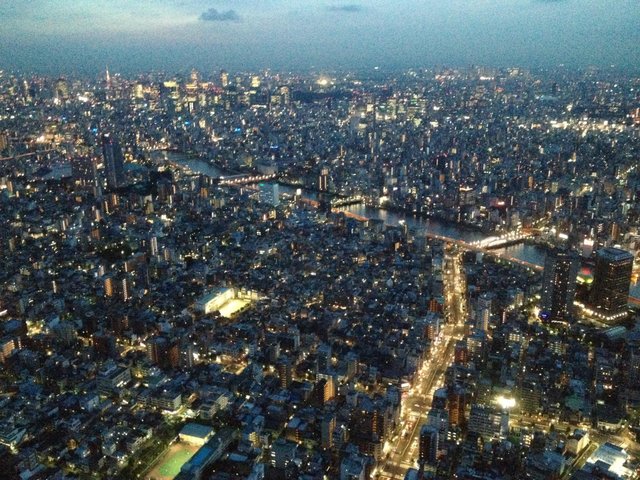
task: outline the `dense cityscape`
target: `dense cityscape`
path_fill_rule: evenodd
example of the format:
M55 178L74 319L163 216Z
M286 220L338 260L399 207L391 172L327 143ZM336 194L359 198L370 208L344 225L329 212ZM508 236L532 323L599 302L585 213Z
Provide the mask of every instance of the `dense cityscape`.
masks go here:
M47 76L0 70L0 477L10 479L300 479L305 480L532 479L619 480L640 477L640 76L616 68L548 69L470 67L433 69L279 72L271 70L122 74L106 69L97 76Z

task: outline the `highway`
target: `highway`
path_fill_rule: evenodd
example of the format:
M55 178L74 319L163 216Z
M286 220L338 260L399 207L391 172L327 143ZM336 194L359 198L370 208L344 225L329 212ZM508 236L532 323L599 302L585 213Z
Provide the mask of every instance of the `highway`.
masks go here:
M445 305L445 317L449 319L442 329L439 343L433 348L430 358L426 359L417 375L414 384L402 401L401 416L398 429L390 434L385 443L383 460L374 473L374 477L382 480L403 479L407 470L412 467L417 467L419 437L421 427L426 421L434 391L442 386L446 369L453 362L455 342L463 337L466 308L466 283L460 255L456 253L448 257L443 275L444 290L446 294Z

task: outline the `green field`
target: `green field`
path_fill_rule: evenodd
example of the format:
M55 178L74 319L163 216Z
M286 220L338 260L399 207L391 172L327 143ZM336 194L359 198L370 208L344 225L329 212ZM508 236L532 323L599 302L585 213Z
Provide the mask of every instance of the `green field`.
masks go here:
M174 443L162 454L154 466L146 476L147 480L171 480L178 475L182 467L197 451L200 447L185 443Z

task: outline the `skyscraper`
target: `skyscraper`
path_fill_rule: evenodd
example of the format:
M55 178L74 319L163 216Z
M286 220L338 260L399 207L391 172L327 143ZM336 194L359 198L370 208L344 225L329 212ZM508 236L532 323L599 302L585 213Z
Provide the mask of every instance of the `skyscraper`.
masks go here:
M573 317L574 309L573 305L575 295L577 272L578 274L579 263L576 255L567 250L561 249L554 249L547 257L545 261L542 288L541 312L551 321L568 321Z
M117 188L124 185L125 181L124 170L124 159L122 150L117 140L112 137L108 134L102 136L103 157L108 188Z
M605 248L597 251L595 268L590 301L595 310L605 316L607 320L611 320L623 317L628 313L628 296L634 258L632 254L626 251L615 248Z

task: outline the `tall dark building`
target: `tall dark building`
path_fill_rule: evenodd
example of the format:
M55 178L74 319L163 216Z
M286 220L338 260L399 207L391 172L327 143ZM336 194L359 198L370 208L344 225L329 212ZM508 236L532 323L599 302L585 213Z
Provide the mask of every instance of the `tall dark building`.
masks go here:
M546 257L543 276L541 310L548 319L552 321L568 321L573 317L574 309L573 305L575 296L576 281L579 265L578 257L573 253L567 250L561 249L555 249Z
M439 434L437 427L426 424L422 426L420 433L419 446L419 463L423 466L427 465L434 466L436 465L439 439L438 432Z
M108 134L102 135L102 141L103 157L108 188L117 188L125 184L124 165L124 158L121 147L117 140Z
M596 311L604 316L606 320L613 320L624 317L628 312L628 298L634 258L632 254L626 251L615 248L605 248L597 251L594 275L594 280L592 285L590 303Z

